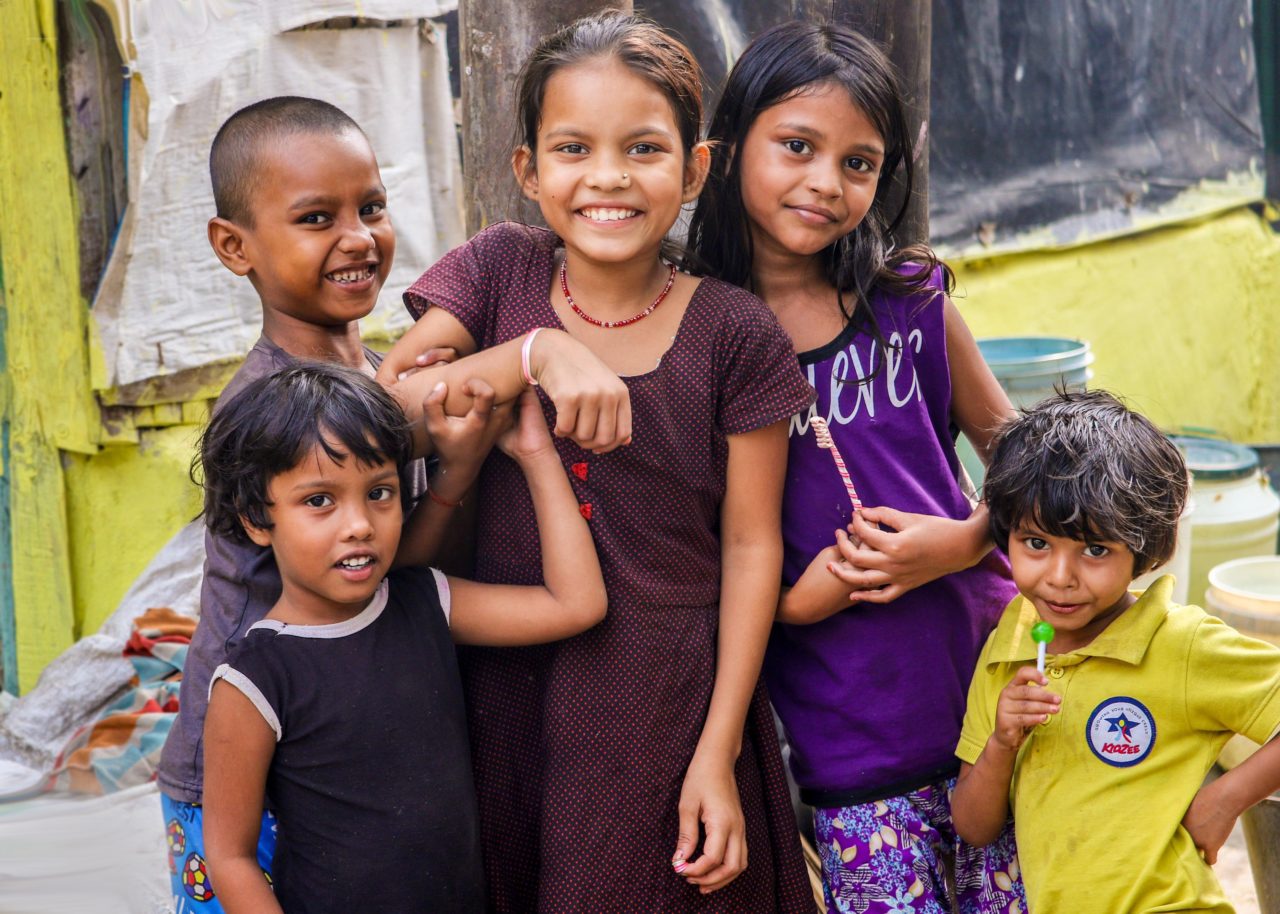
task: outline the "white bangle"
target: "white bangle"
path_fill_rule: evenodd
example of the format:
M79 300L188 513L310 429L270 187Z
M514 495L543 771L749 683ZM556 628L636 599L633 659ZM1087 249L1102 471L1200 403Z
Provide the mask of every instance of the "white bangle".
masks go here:
M535 338L543 328L539 327L534 329L527 334L521 349L521 368L523 381L531 387L539 386L538 382L531 372L531 349Z

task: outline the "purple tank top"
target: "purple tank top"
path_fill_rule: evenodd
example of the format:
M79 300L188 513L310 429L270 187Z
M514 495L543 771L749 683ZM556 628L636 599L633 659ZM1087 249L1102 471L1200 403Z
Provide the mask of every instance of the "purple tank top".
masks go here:
M1015 591L1004 555L994 551L977 566L918 587L889 604L853 606L813 626L775 625L764 666L769 689L791 745L791 767L807 803L823 807L849 805L901 794L954 773L958 766L955 756L971 673L985 639ZM817 447L809 416L825 417L863 504L957 519L969 517L972 508L957 484L958 463L951 431L951 393L941 294L928 293L905 297L878 295L872 301L883 335L895 349L886 356L867 333L848 329L829 345L799 355L801 366L818 395L814 408L792 419L783 515L785 583L792 585L819 551L834 542L833 531L847 524L852 506L829 452Z

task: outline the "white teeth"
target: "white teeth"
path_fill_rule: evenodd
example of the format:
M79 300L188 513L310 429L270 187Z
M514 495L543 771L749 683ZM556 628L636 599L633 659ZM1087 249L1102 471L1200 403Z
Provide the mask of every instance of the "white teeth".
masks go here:
M369 556L360 556L341 560L338 564L344 568L353 569L357 569L365 567L373 562L373 558Z
M630 209L604 208L587 208L582 210L583 215L594 221L615 221L631 217L637 215L637 211Z
M367 267L355 270L350 270L336 271L328 274L328 277L340 283L345 283L356 282L368 278L374 272L374 266L371 265Z

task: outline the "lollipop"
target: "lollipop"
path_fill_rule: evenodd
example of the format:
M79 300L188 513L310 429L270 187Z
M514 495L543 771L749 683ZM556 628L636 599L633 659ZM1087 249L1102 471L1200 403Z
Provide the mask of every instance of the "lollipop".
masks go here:
M855 512L862 510L862 504L855 489L842 457L835 444L826 422L822 417L814 416L810 421L818 446L830 451L834 462L845 487Z
M1030 632L1032 640L1037 644L1037 668L1040 673L1044 674L1046 655L1046 646L1053 639L1055 632L1050 624L1042 620L1033 625Z

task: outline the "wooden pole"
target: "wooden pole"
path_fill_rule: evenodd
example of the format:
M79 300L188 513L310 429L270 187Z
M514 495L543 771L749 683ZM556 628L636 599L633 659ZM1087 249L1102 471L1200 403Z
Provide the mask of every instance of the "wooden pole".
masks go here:
M516 142L515 79L529 52L541 37L581 16L607 8L632 12L630 0L461 0L459 12L461 79L463 180L466 205L466 230L469 236L496 221L512 219L535 224L542 222L536 207L522 199L511 172L510 157Z
M908 106L908 122L915 145L915 183L905 219L898 232L900 243L927 242L929 236L928 199L929 90L931 74L931 53L932 11L931 0L831 0L830 20L855 28L882 46L900 73Z

